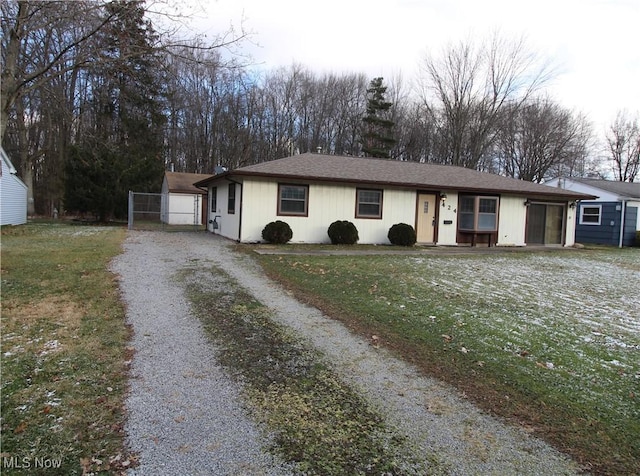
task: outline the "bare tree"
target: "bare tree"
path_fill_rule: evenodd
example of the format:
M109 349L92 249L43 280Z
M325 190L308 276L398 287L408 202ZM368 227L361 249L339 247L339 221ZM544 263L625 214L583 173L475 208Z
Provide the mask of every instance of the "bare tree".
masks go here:
M527 49L524 40L509 42L496 33L487 41L477 45L470 41L447 47L440 57L427 56L423 62L420 83L422 100L446 145L443 149L447 154L438 161L443 163L471 168L482 168L496 136L501 111L508 105L520 105L545 83L550 77L548 65L542 64L536 56Z
M547 97L533 99L522 105L511 105L503 111L503 120L499 128L496 148L503 173L507 176L540 183L546 177L550 170L563 168L572 170L576 169L576 162L585 156L590 137L590 126L584 117L575 115L570 111L561 107Z
M607 132L606 136L606 140L614 174L616 179L623 182L633 182L637 177L640 170L640 132L638 118L638 113L632 118L627 111L620 111L615 120Z
M107 8L116 5L135 5L149 13L153 6L155 16L162 15L166 29L156 36L153 49L171 54L172 46L183 44L187 48L205 50L229 48L248 37L242 28L238 33L231 30L207 43L178 41L176 29L172 25L173 19L186 20L183 15L172 16L165 7L167 0L145 2L136 0L119 0L112 2L101 0L78 0L73 2L36 0L5 0L1 3L2 23L2 72L0 80L0 141L5 143L9 132L14 150L19 154L17 161L23 178L28 187L29 215L35 212L35 199L43 195L33 192L36 186L53 191L49 172L60 169L60 162L66 155L66 147L80 136L81 126L89 117L85 114L87 101L92 99L92 83L83 72L101 67L107 68L110 61L121 61L127 58L113 58L99 37L108 35L109 27L116 17L117 8ZM130 49L127 54L133 56L149 54L147 50ZM54 128L58 137L54 140L52 135ZM53 128L46 129L49 123Z

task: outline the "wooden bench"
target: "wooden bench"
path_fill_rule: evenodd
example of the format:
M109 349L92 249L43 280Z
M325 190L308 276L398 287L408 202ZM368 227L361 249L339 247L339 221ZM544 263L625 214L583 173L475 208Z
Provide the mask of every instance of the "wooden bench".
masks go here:
M471 246L474 247L476 246L478 236L488 236L488 247L492 247L492 240L497 233L494 231L460 231L461 234L467 235L471 235ZM496 238L494 241L494 245L497 240Z

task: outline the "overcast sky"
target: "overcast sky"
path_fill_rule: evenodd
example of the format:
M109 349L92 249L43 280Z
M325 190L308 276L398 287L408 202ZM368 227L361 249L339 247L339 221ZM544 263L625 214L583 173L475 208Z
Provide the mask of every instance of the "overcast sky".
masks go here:
M548 90L558 102L589 117L599 133L613 121L618 110L625 109L632 113L640 113L640 0L276 0L201 0L207 11L205 23L212 28L227 28L230 23L239 26L243 17L245 29L255 32L253 39L260 47L246 47L260 67L267 69L299 63L317 72L362 72L372 77L382 76L389 79L400 72L406 81L413 81L426 52L436 54L449 44L472 38L483 38L498 29L504 37L517 39L524 36L530 49L557 65L557 76Z

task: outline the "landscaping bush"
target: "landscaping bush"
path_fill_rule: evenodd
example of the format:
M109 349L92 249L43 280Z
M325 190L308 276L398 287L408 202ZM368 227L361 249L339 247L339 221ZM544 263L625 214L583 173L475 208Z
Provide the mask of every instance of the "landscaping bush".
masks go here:
M359 237L357 229L353 223L345 220L338 220L331 224L328 229L328 235L332 244L346 244L351 245L356 243L359 239Z
M400 223L394 225L389 229L388 236L389 241L394 245L405 246L412 246L416 243L417 237L414 228L410 225L404 223Z
M289 225L285 222L278 220L267 224L262 231L262 238L267 241L271 243L278 244L284 244L291 240L293 233Z

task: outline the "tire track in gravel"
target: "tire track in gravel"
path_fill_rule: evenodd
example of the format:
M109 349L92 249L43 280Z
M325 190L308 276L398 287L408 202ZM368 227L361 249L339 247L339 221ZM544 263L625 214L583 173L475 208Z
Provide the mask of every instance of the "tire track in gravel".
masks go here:
M152 437L154 427L171 426L179 416L165 401L173 398L149 383L152 379L170 387L185 387L184 381L204 380L216 389L221 375L215 373L215 349L205 342L202 330L190 315L177 323L169 318L166 327L156 324L155 312L166 320L163 309L169 303L184 302L183 293L158 275L170 276L193 260L201 264L209 262L223 269L260 302L274 311L274 319L292 328L327 356L344 379L356 388L397 427L407 434L416 446L445 462L453 475L485 474L552 475L580 474L577 464L545 443L520 429L509 426L479 410L443 383L420 375L415 368L395 358L383 349L373 349L367 342L352 334L341 324L324 316L320 311L300 303L263 275L258 264L249 256L232 252L229 241L208 233L186 233L130 232L124 256L116 270L123 275L130 271L129 280L141 274L147 277L144 284L137 283L134 289L124 293L136 334L134 341L137 353L133 366L132 396L129 400L130 423L127 429L133 449L140 452L142 461L164 457ZM207 445L217 445L220 440L211 438L206 431L216 418L227 421L214 424L234 426L231 420L239 418L238 428L244 428L249 439L259 441L257 431L235 405L218 407L203 418L201 408L191 401L203 390L191 392L181 390L179 394L184 409L193 407L193 414L185 412L185 418L194 419L194 432L182 434L182 445L198 445L199 455L207 456ZM178 370L172 362L175 356L163 349L173 347L175 354L192 344L175 340L174 329L188 324L199 340L197 357ZM268 474L259 471L283 471L282 467L273 464L248 469L242 474ZM236 468L255 457L248 454L230 457ZM152 313L143 304L159 298L163 295ZM214 468L215 455L223 451L211 451L206 460ZM143 424L146 418L159 419L150 430ZM239 398L237 390L228 389L227 401ZM187 316L189 309L181 305L175 316ZM181 468L183 474L234 474L227 472L194 473ZM161 401L152 400L147 394L160 394ZM174 452L181 447L177 441L171 445ZM198 427L198 418L205 420L204 428ZM264 462L266 458L257 450L258 460ZM162 410L149 408L156 404L163 404ZM190 378L190 371L205 378ZM187 428L182 420L177 428ZM232 454L234 444L230 443L228 451ZM138 398L146 401L145 405L139 405ZM162 419L159 413L171 413ZM152 474L147 471L131 474Z

